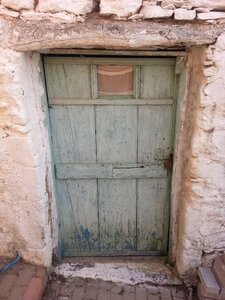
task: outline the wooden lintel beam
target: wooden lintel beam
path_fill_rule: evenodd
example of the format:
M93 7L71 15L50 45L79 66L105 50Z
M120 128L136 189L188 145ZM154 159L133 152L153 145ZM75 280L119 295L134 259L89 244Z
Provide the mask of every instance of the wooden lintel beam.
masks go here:
M8 19L0 18L1 29L0 34L1 42L2 47L20 51L48 51L46 49L70 49L74 48L78 49L131 50L161 50L166 49L168 50L181 49L195 45L205 45L212 44L216 41L217 37L225 31L225 24L211 24L200 21L182 22L181 21L169 20L155 21L157 20L135 22L117 21L109 18L107 19L90 16L84 23L63 24L47 21L27 21L19 19Z

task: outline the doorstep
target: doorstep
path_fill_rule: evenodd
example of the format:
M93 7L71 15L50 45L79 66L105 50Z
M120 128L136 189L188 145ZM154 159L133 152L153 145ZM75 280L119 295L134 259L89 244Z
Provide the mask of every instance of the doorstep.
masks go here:
M89 258L67 258L60 264L54 267L50 276L50 279L42 300L133 300L182 300L187 299L187 291L185 287L174 269L164 263L164 257L99 257Z
M18 262L5 272L0 274L0 300L41 300L43 292L47 283L48 276L46 271L44 267L41 267L28 264L22 262ZM0 269L10 261L6 259L0 258Z
M66 278L66 277L97 279L101 279L107 281L112 281L116 283L124 283L129 285L146 284L153 284L165 286L168 285L182 285L183 283L174 269L164 262L164 257L158 256L129 256L125 257L88 257L66 258L52 270L57 274Z

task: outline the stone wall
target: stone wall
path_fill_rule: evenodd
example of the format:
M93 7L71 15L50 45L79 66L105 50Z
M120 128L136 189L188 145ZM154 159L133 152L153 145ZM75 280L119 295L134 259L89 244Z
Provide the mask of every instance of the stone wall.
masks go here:
M48 19L61 22L83 22L85 19L85 15L95 11L99 12L103 16L113 16L120 19L134 21L143 19L166 18L173 18L176 20L181 20L190 21L196 19L213 21L211 20L225 19L225 4L223 0L139 0L79 0L75 1L71 0L66 1L60 0L23 0L19 1L15 0L1 0L0 7L0 14L22 19L27 20L41 20Z
M44 90L41 83L39 61L40 55L36 54L25 54L9 50L0 49L1 60L0 65L0 166L1 173L0 176L0 255L14 256L17 249L24 259L39 264L50 265L52 255L52 251L55 246L56 240L56 225L52 223L55 222L55 205L52 190L52 179L49 150L48 132L46 125L46 116L45 112L46 108L43 97Z
M47 126L47 115L43 84L41 80L40 55L31 51L41 52L54 48L70 48L135 50L181 49L186 51L185 67L187 71L185 97L182 108L181 126L178 137L178 153L174 169L173 190L173 217L172 221L173 241L173 256L180 274L189 280L199 265L209 265L216 254L225 251L225 151L225 72L225 4L223 0L165 0L161 1L121 0L71 0L65 1L51 0L0 0L0 36L1 40L0 83L0 218L0 255L14 255L16 250L20 250L23 257L29 261L46 265L50 265L52 252L57 242L57 231L56 212L51 169L51 159Z
M178 271L186 279L192 281L192 275L196 274L196 268L201 265L206 266L210 266L214 257L225 251L225 141L225 33L218 38L216 44L208 47L192 48L189 54L189 78L187 84L187 106L184 119L183 130L180 152L181 157L179 159L183 164L180 181L181 185L180 195L176 195L179 202L178 245L176 252L176 256Z

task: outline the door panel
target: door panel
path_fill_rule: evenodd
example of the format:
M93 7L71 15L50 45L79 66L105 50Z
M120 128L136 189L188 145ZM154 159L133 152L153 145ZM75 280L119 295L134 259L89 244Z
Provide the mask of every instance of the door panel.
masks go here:
M136 180L99 180L99 212L100 234L100 251L105 252L114 253L114 254L126 251L132 251L136 250Z
M162 106L156 105L158 106L149 106L145 107L143 106L139 107L138 118L138 163L150 162L155 163L167 158L169 158L171 151L171 138L172 116L172 106L167 105Z
M95 130L95 117L94 108L91 106L78 106L74 107L62 106L53 106L51 109L51 121L53 140L54 161L57 163L63 162L64 163L96 163L96 153Z
M92 255L161 254L166 252L168 233L168 206L169 174L163 165L164 160L170 157L172 150L172 141L173 115L175 102L174 97L174 82L175 59L130 59L126 60L104 59L102 65L107 66L99 69L102 59L56 58L51 57L45 59L45 65L47 85L50 106L50 115L58 208L61 243L64 255ZM130 76L131 72L132 78L127 78L133 94L126 95L120 92L114 95L112 91L122 91L129 89L124 86L110 88L110 76ZM105 92L98 92L98 79L97 70L101 70L101 75L108 76L100 86ZM121 61L123 68L110 66L119 66ZM117 79L113 79L114 86Z
M117 106L104 106L106 107L96 106L96 123L97 145L97 162L100 163L129 163L136 162L137 152L137 107Z
M75 253L89 253L99 251L98 234L98 215L97 192L97 180L57 180L57 188L58 196L61 201L59 206L60 228L64 255L72 255Z
M56 63L54 64L46 65L46 74L48 78L47 83L48 89L48 93L49 91L51 97L56 98L74 98L89 99L91 96L90 68L90 65L76 65L64 64L63 62L60 64Z
M146 65L148 66L141 66L141 98L145 98L149 99L154 98L160 99L173 98L174 88L174 66L169 65L169 66L165 65L151 66Z
M137 226L138 230L137 235L137 251L158 251L162 250L162 244L164 235L165 225L165 218L167 213L165 210L166 205L165 204L167 193L167 183L165 178L154 178L150 179L139 179L137 187L138 192L137 211ZM164 251L167 249L163 249Z

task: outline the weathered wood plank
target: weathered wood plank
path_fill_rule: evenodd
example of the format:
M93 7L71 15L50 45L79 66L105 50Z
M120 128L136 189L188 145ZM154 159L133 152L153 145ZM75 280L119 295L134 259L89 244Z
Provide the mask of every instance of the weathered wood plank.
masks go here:
M20 19L5 19L1 16L1 33L2 47L9 48L19 51L40 51L45 49L58 48L82 48L128 50L135 49L144 50L167 49L176 47L183 49L192 45L206 45L214 43L219 35L225 31L225 24L219 24L215 25L200 21L195 21L184 23L174 20L153 20L138 22L131 22L117 21L110 18L107 19L91 14L84 23L64 24L51 22L46 20L42 22L36 21L27 21Z
M56 64L52 65L46 65L48 72L46 72L47 82L49 81L50 89L48 87L48 95L50 98L56 96L61 97L65 96L69 97L67 82L65 74L65 70L63 64Z
M97 106L96 109L96 126L97 148L97 163L125 163L136 162L137 152L137 108L132 106L131 107L115 106Z
M138 127L138 162L140 163L155 162L168 158L171 152L171 141L172 119L172 106L156 106L152 107L148 106L139 108L138 119L139 120Z
M138 165L134 166L125 167L127 166L116 167L113 167L113 178L121 178L119 179L126 178L151 178L166 177L167 173L161 166L157 165Z
M150 98L166 99L171 98L173 97L174 89L174 66L162 65L158 65L156 66L141 66L141 98L152 99Z
M158 165L140 164L128 164L130 165L122 164L118 165L108 164L75 164L70 163L70 164L55 164L56 174L56 179L89 179L93 178L104 179L119 179L150 178L155 178L166 177L167 173L165 169Z
M57 97L63 98L65 97L69 98L88 99L91 97L90 69L90 65L80 65L82 64L72 65L67 64L62 60L59 62L56 61L54 64L46 64L46 70L47 68L46 76L47 82L50 82L50 88L48 93L49 99Z
M52 105L108 105L106 106L113 105L125 106L142 105L170 105L173 103L173 99L83 99L69 98L65 98L53 97L55 98L50 98L49 104Z
M112 178L113 176L113 165L111 164L57 164L55 165L56 173L56 177L59 179L73 179L102 178Z
M61 245L62 254L64 254L67 249L73 249L74 253L79 252L79 247L77 239L75 237L76 228L77 228L76 222L74 216L73 203L68 190L67 181L65 180L56 180L55 183L56 191L57 207L59 219L59 233Z
M98 227L98 217L97 194L97 180L78 180L74 181L68 180L57 180L57 190L59 199L64 199L60 203L59 207L60 225L60 233L62 241L64 255L68 255L71 251L77 255L80 253L85 251L91 253L99 250Z
M79 55L97 55L101 56L103 55L108 56L106 55L121 56L125 56L144 57L142 56L151 57L157 56L162 57L181 57L186 56L186 52L184 51L171 51L173 50L167 51L146 51L148 50L142 51L134 50L129 51L115 50L96 50L88 49L90 50L82 49L63 49L57 48L59 49L47 49L43 51L42 52L42 53L47 54L54 54Z
M137 250L142 251L158 251L162 250L162 244L164 236L163 237L165 222L164 218L165 208L165 201L167 201L167 189L166 191L167 179L159 179L155 178L153 179L138 179L138 186L137 215L137 226L138 230L137 235Z
M136 180L99 180L98 194L99 196L99 213L100 235L100 251L113 251L115 254L119 251L132 251L136 250Z
M135 95L136 99L89 99L97 92L92 88L88 99L76 98L73 82L77 80L73 70L77 64L69 65L62 62L55 68L53 57L52 62L47 65L47 78L51 96L50 101L57 101L51 104L50 112L53 142L54 158L57 181L58 198L61 207L59 213L62 239L67 255L81 255L85 253L111 253L116 254L158 252L165 249L165 240L168 220L167 213L167 172L163 167L162 160L170 155L171 147L171 139L173 104L173 81L171 68L174 72L174 59L165 60L168 64L161 63L157 68L154 64L148 68L154 68L149 72L146 67L136 67L143 68L142 78L138 77L135 83L137 90ZM94 69L86 63L88 72L79 79L86 78L90 79L89 85L95 83L93 75ZM140 99L140 91L142 81L142 96L147 99ZM157 99L165 95L168 99ZM85 83L80 89L85 89ZM67 102L62 101L71 101L72 106ZM148 99L153 96L157 98Z
M54 159L55 163L95 163L96 161L95 129L95 116L93 107L83 106L70 107L62 106L55 106L50 109L51 124L53 139L53 143Z
M176 62L177 61L173 58L161 57L163 58L135 58L137 59L129 58L111 58L103 57L105 58L96 57L98 58L82 57L75 57L69 56L65 57L55 56L45 56L44 59L46 66L47 64L60 65L69 65L69 68L74 65L79 65L84 66L93 65L105 65L105 64L109 65L113 65L117 64L122 65L147 66L145 65L154 66L174 66Z

